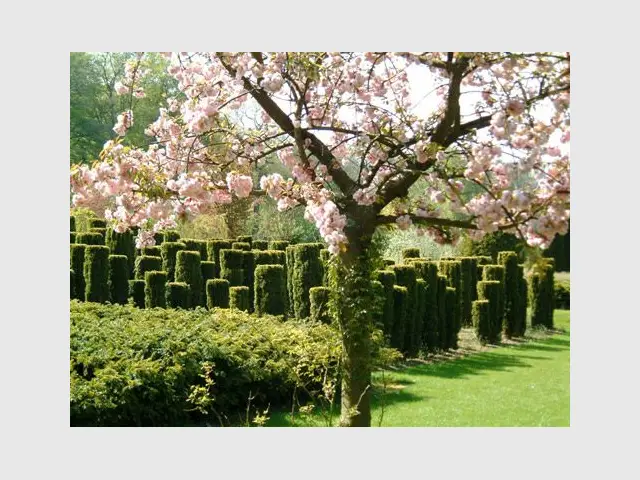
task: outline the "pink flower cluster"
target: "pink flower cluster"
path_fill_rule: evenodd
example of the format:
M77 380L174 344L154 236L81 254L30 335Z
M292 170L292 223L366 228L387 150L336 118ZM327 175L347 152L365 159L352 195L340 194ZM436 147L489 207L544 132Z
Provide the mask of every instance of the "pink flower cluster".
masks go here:
M234 172L227 173L226 179L228 188L231 193L235 193L237 197L241 198L245 198L249 196L253 188L253 182L251 177L246 175L242 175Z

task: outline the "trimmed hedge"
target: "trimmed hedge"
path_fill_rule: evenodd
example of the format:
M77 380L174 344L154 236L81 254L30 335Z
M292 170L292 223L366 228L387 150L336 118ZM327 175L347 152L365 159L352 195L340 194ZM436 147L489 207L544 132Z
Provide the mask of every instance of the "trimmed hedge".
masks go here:
M132 300L135 307L140 308L145 308L145 280L133 279L135 280L129 280L129 296Z
M105 245L106 243L106 237L107 229L105 228L100 228L94 227L89 230L89 233L96 233L100 235L100 245Z
M515 336L520 337L525 335L527 324L528 290L528 285L524 271L524 265L518 265L518 289L519 293L518 300L517 328Z
M447 278L447 286L455 289L456 300L453 309L454 321L453 325L461 325L462 317L462 295L461 266L461 262L456 260L441 260L438 264L439 273L443 275ZM450 338L451 333L447 332L447 338Z
M407 288L403 286L394 285L393 289L394 293L394 320L390 342L390 346L399 350L404 351L405 326L409 300L409 293Z
M415 356L423 347L423 339L426 320L425 321L427 306L427 282L421 278L416 279L416 296L417 300L416 315L416 321L414 325L414 330L412 350Z
M229 292L229 307L232 309L248 312L249 308L249 288L245 286L236 286L234 287L230 287Z
M268 244L268 249L271 250L276 250L285 251L288 246L290 245L290 241L283 241L277 240L275 241L270 241Z
M203 282L201 267L201 260L200 253L196 251L179 250L176 255L175 281L189 284L189 308L194 308L198 306L204 305Z
M129 266L128 257L125 255L109 255L109 286L111 303L117 303L123 305L127 304L128 300L128 294Z
M460 327L456 313L456 307L459 305L458 296L455 288L450 287L446 287L446 297L445 301L446 305L446 314L447 332L446 349L458 349L457 338Z
M447 318L446 292L448 279L443 275L438 274L438 291L437 295L438 309L438 332L439 348L442 350L446 350L449 336Z
M221 267L220 251L223 249L231 249L231 242L226 240L210 240L206 242L207 250L207 260L215 263L215 277L218 278L220 277L220 265Z
M422 273L422 277L426 282L425 315L425 323L423 329L423 345L426 346L427 350L432 352L437 351L440 347L440 334L439 317L438 294L438 271L437 262L431 261L426 263L421 269Z
M180 240L180 235L178 231L172 230L167 230L162 232L163 234L163 244L167 242L179 242Z
M166 306L169 308L179 308L184 309L188 308L189 292L189 285L183 282L168 282L166 285Z
M500 298L502 291L502 286L500 282L495 280L484 280L477 283L478 295L478 300L487 300L489 303L489 330L487 333L487 342L494 344L499 343L502 324L501 322Z
M70 299L73 299L75 296L75 273L72 268L71 270L70 268Z
M216 307L223 308L229 308L229 281L222 279L209 279L206 283L207 308L212 309Z
M473 324L472 315L472 303L475 299L477 278L477 262L475 258L471 257L461 257L458 259L460 262L460 290L459 295L461 307L461 316L460 321L462 326L470 326Z
M391 267L396 276L396 284L407 288L407 308L404 329L403 353L413 357L418 353L415 349L416 341L414 338L416 334L416 325L418 321L418 304L416 284L417 276L417 270L411 265L395 265Z
M143 247L141 250L141 254L144 256L148 256L161 257L161 247L159 246L146 246L148 247Z
M251 244L252 251L253 250L267 250L268 248L268 241L264 240L254 240Z
M243 262L244 280L243 285L249 289L249 298L248 311L253 313L254 309L254 294L255 272L255 267L254 256L253 252L249 250L243 252Z
M505 268L500 265L483 265L483 281L498 281L500 285L499 293L497 301L498 302L497 309L498 321L501 332L503 329L505 314Z
M178 252L181 251L186 250L186 244L179 242L173 242L165 241L161 246L162 270L167 272L169 282L173 282L175 280L175 276L176 258Z
M313 287L322 286L323 276L323 269L319 254L322 244L296 244L293 249L292 293L293 293L294 314L296 318L301 319L309 317L310 313L310 306L309 289Z
M286 263L285 251L271 250L253 250L254 258L254 263L256 267L259 265L281 265L284 267Z
M342 349L338 331L326 325L293 321L279 322L270 317L257 317L228 310L204 311L162 309L140 310L127 306L89 304L72 301L70 327L70 420L71 426L185 426L211 424L218 425L225 419L237 419L239 413L244 418L249 396L255 396L250 405L262 411L270 404L272 410L287 407L295 389L303 402L308 401L303 392L322 390L322 377L317 373L328 367L327 378L335 378ZM209 370L202 370L209 365L214 366L210 371L215 401L211 408L203 401L207 386L203 378Z
M518 261L517 253L510 251L498 252L498 263L504 267L504 304L503 333L508 339L518 335L518 319L520 304L519 296L520 292Z
M395 265L397 263L394 260L390 259L384 259L383 262L384 266L387 267Z
M248 243L249 245L249 250L253 249L252 248L252 243L253 239L252 236L248 235L241 235L236 238L236 242L243 243Z
M185 244L186 250L190 251L194 251L200 253L201 260L208 259L207 243L205 240L195 239L181 239L180 242Z
M323 323L330 324L331 322L330 316L328 311L328 307L330 292L329 288L319 286L321 287L313 287L309 289L310 301L310 316L311 320Z
M231 248L235 250L250 251L251 249L251 244L247 242L233 242Z
M482 345L490 342L491 337L491 333L490 302L486 300L477 300L472 302L472 309L473 325L476 337Z
M382 324L382 329L384 333L388 338L391 336L394 319L394 289L393 289L396 279L395 273L390 270L377 270L375 273L375 279L382 284L383 290L384 302L381 316Z
M112 229L107 229L105 244L109 247L111 254L116 255L124 255L128 257L129 277L133 276L135 263L136 254L135 241L131 229L121 233L116 232Z
M206 285L207 280L215 278L215 263L208 261L201 261L200 265L201 267L201 271L203 282Z
M165 287L168 277L166 272L160 271L147 271L145 274L145 286L144 290L145 294L145 308L166 307L166 298Z
M320 259L322 263L323 270L323 274L322 285L328 287L329 285L329 266L331 258L331 255L328 249L324 248L320 250Z
M105 245L105 240L101 233L95 232L80 232L76 234L76 243L80 244L91 245Z
M293 283L294 261L293 253L295 245L291 245L286 247L285 252L285 256L287 275L286 282L287 280L287 312L290 317L295 317L294 303L293 294Z
M85 296L84 264L85 248L88 246L84 244L72 244L70 247L70 267L74 272L74 281L73 298L84 300Z
M103 303L109 301L109 251L108 247L100 245L89 245L85 248L83 272L85 280L85 300L91 302L96 302Z
M407 264L406 260L412 258L420 258L420 249L418 248L404 248L401 253L403 261L404 260Z
M76 232L76 218L72 215L70 215L70 232Z
M106 220L102 219L94 218L92 218L88 220L88 225L90 229L95 228L107 228L107 224Z
M232 249L222 249L220 252L220 278L224 279L229 281L230 287L241 286L244 284L244 272L243 268L244 254L242 250Z
M258 265L255 269L254 309L257 316L268 315L284 315L286 312L286 286L284 266L275 264L271 265Z
M134 279L145 280L145 273L149 271L161 271L163 266L163 261L161 257L151 256L147 256L143 255L137 257L135 261L134 274Z
M70 244L72 244L76 243L76 232L70 232Z
M542 266L538 266L530 278L531 326L543 326L547 328L553 328L554 292L554 272L555 268L553 259L547 259Z
M163 243L164 237L163 233L161 232L155 232L154 235L155 246L159 246Z

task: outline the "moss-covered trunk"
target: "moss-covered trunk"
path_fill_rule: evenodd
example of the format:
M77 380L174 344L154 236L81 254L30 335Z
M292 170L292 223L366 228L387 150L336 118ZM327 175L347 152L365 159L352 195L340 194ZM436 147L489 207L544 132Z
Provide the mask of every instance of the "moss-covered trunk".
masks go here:
M373 232L375 228L372 221L359 214L357 218L350 218L349 225L345 230L349 243L346 250L340 254L333 264L331 281L332 291L332 305L333 313L338 320L342 334L343 350L343 360L340 426L369 427L371 423L371 345L373 292L371 286L372 261L370 249Z

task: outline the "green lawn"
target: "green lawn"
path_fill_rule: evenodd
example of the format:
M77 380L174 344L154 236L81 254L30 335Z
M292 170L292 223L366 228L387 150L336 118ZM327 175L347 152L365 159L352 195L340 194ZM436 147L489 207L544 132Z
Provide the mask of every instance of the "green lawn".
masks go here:
M383 396L383 374L375 373L372 418L372 424L378 427L383 409L382 401L385 405L382 426L570 426L570 357L569 310L555 310L555 326L560 332L542 337L535 335L524 343L488 349L454 360L435 363L415 363L400 370L384 373L387 394ZM296 415L292 423L290 412L273 412L267 426L327 426L319 415Z

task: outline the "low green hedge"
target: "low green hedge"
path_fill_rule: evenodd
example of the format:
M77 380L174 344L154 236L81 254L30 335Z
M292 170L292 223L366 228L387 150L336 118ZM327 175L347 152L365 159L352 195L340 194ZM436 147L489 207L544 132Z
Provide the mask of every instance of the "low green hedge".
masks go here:
M255 396L251 402L252 409L289 405L294 388L299 401L303 400L307 392L316 393L321 391L325 368L329 368L328 378L334 377L341 350L339 333L329 325L291 320L284 322L272 316L258 317L241 312L219 309L208 311L201 309L195 310L136 309L131 306L107 305L74 301L70 303L70 422L72 426L178 426L212 424L229 424L244 416L249 396ZM203 377L207 370L213 385L208 388Z

